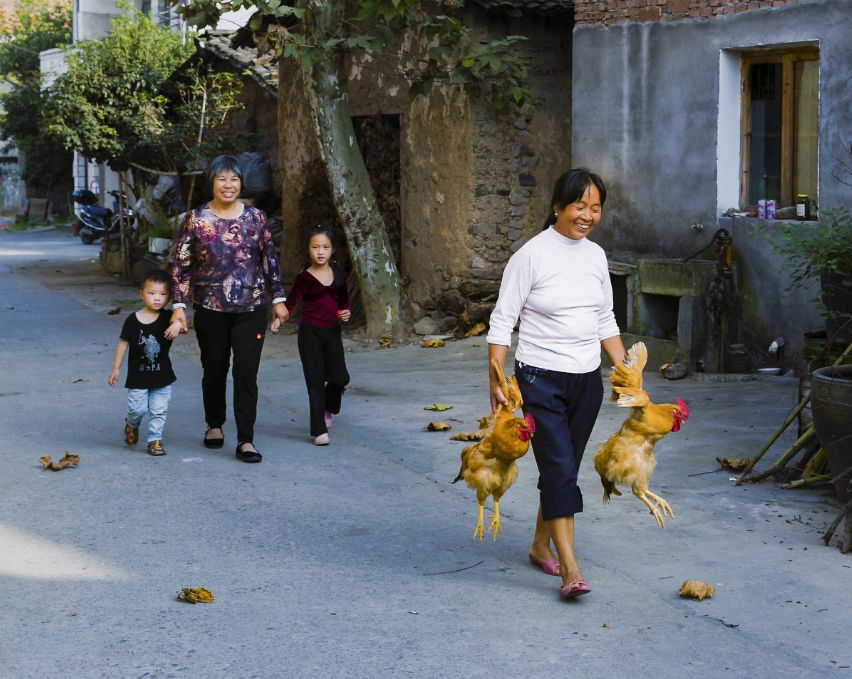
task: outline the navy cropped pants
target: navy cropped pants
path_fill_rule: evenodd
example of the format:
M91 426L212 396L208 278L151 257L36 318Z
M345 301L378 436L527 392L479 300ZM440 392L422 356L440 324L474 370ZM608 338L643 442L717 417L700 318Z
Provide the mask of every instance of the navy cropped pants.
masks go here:
M565 373L532 366L515 361L515 372L524 402L523 412L532 414L536 427L532 445L539 472L538 486L543 520L572 516L583 509L582 495L577 483L579 469L582 458L602 403L603 387L600 369L584 374Z

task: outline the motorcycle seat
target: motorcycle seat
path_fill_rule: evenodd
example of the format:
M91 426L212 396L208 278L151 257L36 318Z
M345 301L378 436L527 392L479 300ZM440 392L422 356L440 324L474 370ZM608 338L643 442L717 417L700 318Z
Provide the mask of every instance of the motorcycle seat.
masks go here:
M87 205L83 206L83 210L89 213L94 217L109 219L113 211L108 208L97 206L91 206Z

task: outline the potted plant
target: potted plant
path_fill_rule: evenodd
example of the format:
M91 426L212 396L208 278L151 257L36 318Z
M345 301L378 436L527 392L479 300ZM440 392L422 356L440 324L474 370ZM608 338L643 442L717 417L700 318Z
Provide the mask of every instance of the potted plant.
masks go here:
M823 211L819 223L783 223L771 241L766 231L760 231L761 235L769 241L775 253L784 259L792 269L791 282L792 286L800 285L811 279L819 279L821 290L820 309L826 320L826 330L830 340L846 342L852 342L852 222L846 207Z
M823 211L819 223L787 223L782 225L777 236L770 241L773 251L783 258L792 269L791 282L794 287L812 278L820 281L821 295L818 303L826 322L828 341L852 342L852 222L848 211L844 208ZM838 476L852 464L852 366L819 367L811 376L811 403L815 430L826 455L828 466L833 475ZM848 500L850 496L846 481L836 483L836 494L840 500Z
M169 252L172 243L173 233L171 226L167 223L151 227L148 232L148 251L153 254L165 254Z

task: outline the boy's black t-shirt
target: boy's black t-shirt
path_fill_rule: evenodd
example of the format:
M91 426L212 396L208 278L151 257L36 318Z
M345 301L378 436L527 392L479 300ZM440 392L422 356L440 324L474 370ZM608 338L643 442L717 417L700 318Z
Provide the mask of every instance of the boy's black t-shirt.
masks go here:
M156 320L148 324L141 323L133 312L125 321L119 337L129 343L128 358L128 371L125 387L132 389L152 389L161 388L173 383L176 379L169 357L169 351L172 341L165 338L164 334L170 323L171 311L161 310Z

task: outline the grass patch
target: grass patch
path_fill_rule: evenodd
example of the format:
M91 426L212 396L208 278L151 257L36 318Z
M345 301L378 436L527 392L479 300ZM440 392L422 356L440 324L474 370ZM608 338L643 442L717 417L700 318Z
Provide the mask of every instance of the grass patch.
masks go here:
M121 307L122 311L135 309L141 305L141 300L137 297L133 298L120 300L115 301L114 304Z

